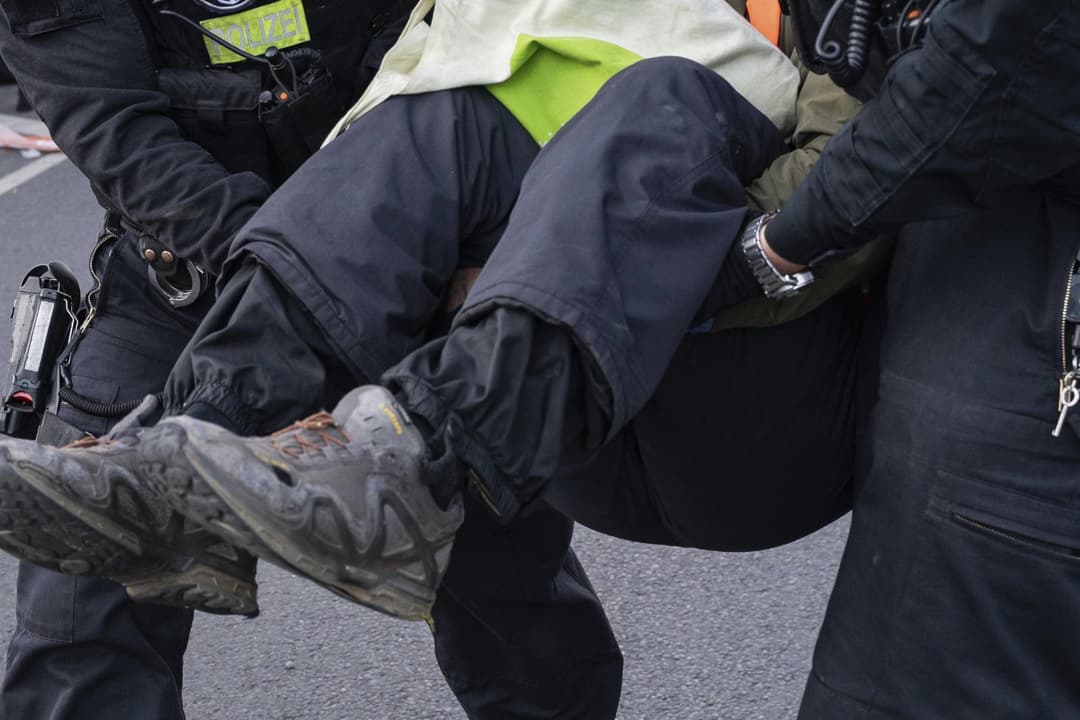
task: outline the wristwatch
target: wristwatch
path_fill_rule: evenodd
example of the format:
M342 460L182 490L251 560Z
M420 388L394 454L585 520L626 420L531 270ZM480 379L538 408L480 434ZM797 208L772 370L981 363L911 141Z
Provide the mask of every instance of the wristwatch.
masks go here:
M739 240L740 245L748 266L767 297L777 299L791 296L814 281L814 274L808 270L792 274L781 273L766 256L761 241L762 231L766 224L776 216L776 212L761 214L746 225Z

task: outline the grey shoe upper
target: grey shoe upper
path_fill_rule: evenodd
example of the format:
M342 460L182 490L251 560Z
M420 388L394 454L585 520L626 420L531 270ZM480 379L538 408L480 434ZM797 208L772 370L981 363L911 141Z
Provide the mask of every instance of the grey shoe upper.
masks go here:
M151 490L135 471L136 453L147 411L154 412L153 406L145 402L103 440L85 439L63 449L0 436L0 525L19 531L0 546L23 560L71 574L103 574L126 584L132 597L171 604L193 605L210 612L256 613L254 558L224 543L172 510L162 497Z
M332 413L319 413L265 438L242 438L211 424L187 417L166 418L139 447L145 461L175 470L170 499L179 510L253 553L342 591L359 602L400 617L426 618L449 559L453 537L464 516L460 497L443 510L421 480L426 448L419 432L386 389L370 385L349 392Z

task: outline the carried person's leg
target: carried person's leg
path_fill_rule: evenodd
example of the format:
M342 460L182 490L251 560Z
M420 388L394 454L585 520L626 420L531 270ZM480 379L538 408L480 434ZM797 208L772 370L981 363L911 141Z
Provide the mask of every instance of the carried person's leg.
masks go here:
M422 342L444 298L461 253L498 240L517 195L517 187L539 148L517 122L486 90L470 89L394 98L370 112L307 163L266 202L236 241L219 302L195 335L170 380L165 399L167 414L212 422L206 432L217 436L267 434L303 417L326 403L325 391L369 381ZM316 526L313 536L294 546L280 534L258 548L266 559L313 576L328 587L396 615L425 618L448 559L453 532L462 520L460 499L440 508L425 487L417 485L395 500L389 488L379 502L359 502L372 516L362 522L381 527L384 514L402 527L401 537L367 536L362 546L346 542L352 526L335 522L334 512L318 512L303 524ZM361 432L345 423L343 418L319 417L262 442L255 454L278 465L270 475L247 474L248 490L267 501L292 486L279 480L282 474L301 475L333 454L338 462L394 473L414 471L417 463L400 460L422 449L400 426L388 440L405 443L384 459L362 459L343 438ZM165 440L170 449L146 465L151 484L164 489L176 505L193 511L194 520L209 527L228 510L214 501L217 492L196 482L180 483L168 473L193 461L176 455L189 450ZM266 537L265 518L231 517L239 545L252 548L252 536ZM285 501L281 512L309 513L318 501L295 508ZM311 566L331 548L334 560L328 568ZM311 442L340 449L338 453L311 453ZM342 541L364 557L351 557L339 551ZM359 412L375 411L385 421L388 410L364 406ZM368 493L358 484L351 492Z
M435 429L433 444L444 443L469 467L492 511L505 521L536 498L559 465L591 451L626 425L650 398L718 275L747 214L744 185L762 171L780 149L775 127L715 73L685 59L644 60L619 73L544 147L526 178L506 231L448 335L419 349L382 377L406 409Z
M160 479L175 506L209 528L228 516L234 541L272 560L281 559L320 582L369 593L356 599L397 615L424 614L424 595L437 577L461 512L459 490L465 479L503 521L537 496L562 462L584 454L623 427L651 394L719 272L746 215L743 184L766 165L779 147L773 126L714 73L687 60L665 59L642 62L613 79L528 168L520 199L503 184L491 182L492 145L506 159L510 128L523 132L511 118L477 134L475 123L456 123L448 146L479 136L477 152L449 158L454 182L421 201L423 223L391 185L356 196L350 186L371 187L370 175L357 174L347 151L355 142L377 160L387 155L384 146L372 147L372 127L415 133L434 141L445 128L396 111L439 106L441 117L469 116L492 99L479 90L396 99L367 116L363 136L343 136L304 167L249 225L240 243L243 252L255 254L303 304L339 356L368 378L392 352L415 344L419 334L405 307L428 320L453 266L455 247L444 228L498 228L516 200L504 234L448 336L427 344L383 375L399 397L375 386L348 393L333 414L273 438L244 440L218 426L187 418L161 423L143 447L146 463L174 474ZM383 536L365 529L404 522L408 551L391 563ZM391 158L403 177L431 178L442 152L420 160ZM374 198L352 206L313 190L306 173L343 190L341 196ZM307 232L321 244L298 261L294 251ZM228 367L230 354L220 347L214 364ZM362 481L338 487L346 469ZM244 389L220 406L240 398L266 395ZM199 358L201 341L196 337L190 356ZM329 452L308 454L313 442ZM297 513L313 516L298 526Z
M423 339L462 251L495 243L516 196L518 183L538 149L534 141L490 95L479 88L393 99L366 116L284 185L248 226L235 251L212 315L199 327L174 370L163 397L167 413L190 412L242 433L271 432L328 403L326 396L377 374ZM102 466L130 467L127 454L149 416L140 414L98 446L59 451L19 441L3 442L5 477L13 486L47 495L84 520L104 523L129 508L155 505L139 482L124 486L146 502L100 508L92 480ZM88 481L73 484L65 471L92 458L96 466L78 474ZM136 532L152 542L156 523L148 516ZM41 466L43 472L19 473L22 466ZM142 335L154 333L157 325L149 321ZM129 286L140 289L145 281L138 276Z
M624 426L649 397L715 281L746 215L744 184L762 170L780 149L774 126L716 74L689 61L669 58L642 62L619 74L550 143L531 166L510 160L534 148L500 105L493 114L507 118L478 133L477 113L494 103L481 89L394 99L371 113L306 165L254 218L238 243L241 253L254 254L297 298L357 377L371 379L418 343L456 261L457 238L508 225L450 333L407 356L382 377L397 393L397 401L377 392L350 393L328 421L345 435L319 442L346 443L348 462L365 474L388 472L379 458L385 449L401 482L396 515L418 503L411 539L421 565L409 570L429 583L461 509L456 495L466 474L491 510L505 522L536 497L561 463L597 446ZM182 424L154 450L162 467L186 466L191 482L168 482L177 508L193 510L213 496L236 512L270 557L283 554L314 577L354 586L357 561L332 550L341 543L383 556L351 528L381 523L372 502L332 502L335 525L309 534L296 531L291 502L311 509L323 503L306 491L286 500L303 475L322 476L325 463L297 454L286 483L254 468L243 469L245 451L231 458L220 429L206 431ZM233 396L216 402L223 407L268 394L215 382ZM433 493L445 516L431 508L431 498L408 490L421 475L436 482ZM266 440L249 448L263 464L282 442ZM422 139L448 149L398 157ZM229 367L228 344L213 347L213 365ZM305 236L318 240L299 263L296 252ZM384 177L421 190L408 196ZM491 170L493 159L510 166L509 176ZM520 199L508 182L524 175ZM190 354L197 362L203 341L196 337ZM414 612L404 606L383 608L395 614ZM356 157L370 161L357 173Z
M859 292L838 295L804 317L773 327L739 329L685 336L655 392L631 423L596 456L580 464L562 468L543 499L579 522L600 532L634 541L726 551L759 550L804 537L851 509L855 425L867 415L856 396L858 344L863 340L863 300ZM865 340L877 342L872 332Z

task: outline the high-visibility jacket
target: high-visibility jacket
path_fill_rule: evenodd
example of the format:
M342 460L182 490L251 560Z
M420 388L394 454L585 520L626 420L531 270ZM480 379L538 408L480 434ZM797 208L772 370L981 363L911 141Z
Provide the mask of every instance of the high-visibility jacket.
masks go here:
M421 0L414 10L398 43L391 49L367 91L340 123L337 131L392 95L421 93L467 86L486 86L509 108L538 142L545 143L615 73L643 57L680 56L695 60L718 72L786 135L793 129L800 77L792 61L729 5L711 0L530 0Z

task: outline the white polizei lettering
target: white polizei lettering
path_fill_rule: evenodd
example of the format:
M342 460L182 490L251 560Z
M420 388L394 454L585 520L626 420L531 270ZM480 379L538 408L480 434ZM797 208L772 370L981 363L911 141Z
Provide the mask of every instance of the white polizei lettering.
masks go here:
M308 31L303 13L303 4L293 2L280 7L276 12L249 16L245 14L229 18L230 24L206 29L215 36L247 52L258 53L271 46L290 47L307 38ZM231 54L222 46L207 40L207 50L213 62L221 62L231 58Z
M281 16L282 33L285 40L296 36L297 32L296 28L297 22L295 8L291 7L282 11Z
M238 25L229 25L225 30L225 39L232 44L243 49L245 46L244 30Z
M220 44L211 42L207 44L208 51L214 61L220 60L223 48ZM228 40L225 36L225 31L221 29L210 29L210 32L216 36L224 40Z
M245 49L247 49L260 46L264 41L264 37L262 33L262 27L260 22L248 20L244 24L244 29L248 44ZM259 33L259 37L253 37L253 29L257 29Z
M294 5L292 8L294 16L296 20L297 30L298 34L302 34L306 33L306 29L304 26L304 21L301 10L303 6L301 5Z
M280 33L280 26L278 14L267 15L266 19L270 21L270 32L266 34L267 42L272 43L276 42L280 43L283 39Z

